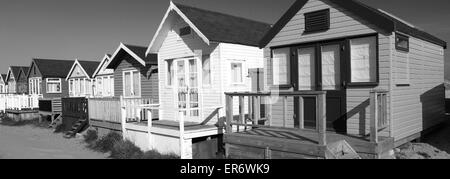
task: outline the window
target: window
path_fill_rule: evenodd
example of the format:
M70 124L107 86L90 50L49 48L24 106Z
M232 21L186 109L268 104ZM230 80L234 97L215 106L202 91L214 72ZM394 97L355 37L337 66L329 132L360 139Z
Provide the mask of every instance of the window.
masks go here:
M97 88L96 86L97 91L97 95L102 96L103 94L103 84L102 79L103 81L102 77L98 77L97 80Z
M174 75L175 75L174 71L174 67L173 60L168 60L166 61L167 69L167 80L166 84L167 86L171 86L173 85Z
M275 49L273 50L272 69L273 85L289 85L290 83L290 48L283 48L279 49Z
M40 86L41 84L41 78L30 78L29 81L29 93L34 95L39 94L41 94Z
M235 84L239 84L243 83L243 78L242 63L233 62L232 64L231 62L231 71L232 83Z
M124 79L123 83L124 91L124 97L140 97L141 95L140 86L141 88L140 79L140 75L138 71L124 71Z
M305 33L310 33L326 31L326 30L330 29L330 10L328 9L324 10L323 10L307 13L304 14L305 18Z
M191 34L191 29L188 25L187 27L182 28L181 27L179 32L180 36L183 36Z
M69 96L74 96L74 81L75 80L71 79L69 81Z
M47 93L61 93L61 79L57 78L47 78L46 83L47 81Z
M350 63L351 69L350 73L351 78L350 80L351 84L364 83L378 83L377 74L377 41L376 36L372 36L374 37L369 37L353 39L350 40L350 54L351 58Z
M396 34L396 49L400 51L409 52L409 37L404 35L398 34Z
M204 55L202 59L202 73L203 85L207 86L210 85L211 85L211 67L210 56L208 55Z

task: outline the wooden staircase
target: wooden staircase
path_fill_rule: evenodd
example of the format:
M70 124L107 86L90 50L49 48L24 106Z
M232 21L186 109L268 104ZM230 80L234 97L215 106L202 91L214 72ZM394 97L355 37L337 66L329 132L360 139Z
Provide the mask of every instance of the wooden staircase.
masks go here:
M71 138L73 137L79 132L87 125L88 121L87 119L79 119L72 127L69 131L65 133L64 137L67 138Z
M55 128L60 124L62 123L62 115L59 115L56 119L52 121L50 125L47 127L51 128Z

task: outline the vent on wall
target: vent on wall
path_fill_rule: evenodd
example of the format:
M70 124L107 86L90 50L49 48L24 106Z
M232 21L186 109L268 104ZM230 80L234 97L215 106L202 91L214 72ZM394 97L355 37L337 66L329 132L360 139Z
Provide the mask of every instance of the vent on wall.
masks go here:
M179 33L180 36L183 36L191 34L191 29L188 25L188 27L180 28Z
M330 10L328 9L324 10L306 13L304 14L305 18L305 33L310 33L326 31L326 30L330 29Z

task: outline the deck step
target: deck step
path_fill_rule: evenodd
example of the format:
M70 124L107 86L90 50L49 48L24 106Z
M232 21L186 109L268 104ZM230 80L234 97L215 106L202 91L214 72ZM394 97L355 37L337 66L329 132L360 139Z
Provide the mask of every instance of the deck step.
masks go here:
M66 132L64 136L66 138L70 138L74 137L77 133L83 129L83 127L87 125L87 120L85 119L79 119L72 127L70 131Z
M55 128L58 124L59 123L63 122L62 121L62 115L60 115L53 121L52 122L48 127L49 128Z
M335 142L328 145L327 144L327 149L325 158L328 159L361 159L361 158L356 151L352 148L350 144L344 140L340 140L342 141Z

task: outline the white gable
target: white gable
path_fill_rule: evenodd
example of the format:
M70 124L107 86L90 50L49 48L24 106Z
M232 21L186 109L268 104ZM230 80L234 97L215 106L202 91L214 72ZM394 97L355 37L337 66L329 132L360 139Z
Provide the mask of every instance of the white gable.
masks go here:
M304 6L282 29L271 41L268 46L277 46L282 45L303 43L344 37L349 36L359 35L373 33L377 32L375 27L367 22L338 6L332 3L327 0L309 0ZM305 13L317 11L325 9L330 9L330 29L324 32L307 34L304 33L305 22L304 15Z

